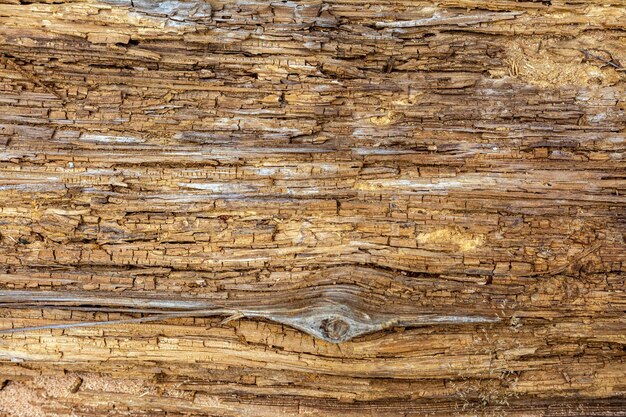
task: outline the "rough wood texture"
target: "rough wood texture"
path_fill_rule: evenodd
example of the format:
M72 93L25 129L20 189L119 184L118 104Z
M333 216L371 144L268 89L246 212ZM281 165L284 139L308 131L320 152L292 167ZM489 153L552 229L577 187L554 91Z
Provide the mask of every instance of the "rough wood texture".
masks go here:
M626 415L626 159L626 5L623 0L584 0L296 1L0 0L0 353L0 414L10 416L140 416L423 415L600 416Z

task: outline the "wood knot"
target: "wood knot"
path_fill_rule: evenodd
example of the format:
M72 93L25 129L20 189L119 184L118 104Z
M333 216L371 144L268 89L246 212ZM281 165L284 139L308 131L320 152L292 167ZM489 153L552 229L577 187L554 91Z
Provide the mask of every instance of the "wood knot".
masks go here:
M347 334L350 329L350 325L344 320L338 317L331 317L321 321L320 330L324 336L331 340L341 340Z

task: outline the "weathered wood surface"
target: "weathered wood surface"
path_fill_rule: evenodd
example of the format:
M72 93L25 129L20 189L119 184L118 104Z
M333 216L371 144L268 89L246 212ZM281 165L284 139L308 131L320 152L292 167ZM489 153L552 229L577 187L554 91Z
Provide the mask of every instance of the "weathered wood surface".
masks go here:
M0 0L0 327L0 414L9 416L390 415L626 415L626 197L626 71L626 5L623 0L551 1L476 0L406 1L153 1L143 0L74 1ZM17 327L57 327L16 332ZM98 326L66 326L106 321Z

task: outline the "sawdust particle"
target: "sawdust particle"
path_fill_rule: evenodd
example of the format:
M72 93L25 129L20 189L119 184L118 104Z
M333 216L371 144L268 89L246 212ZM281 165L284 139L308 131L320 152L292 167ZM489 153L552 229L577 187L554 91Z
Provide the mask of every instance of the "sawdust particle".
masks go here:
M5 415L9 417L45 417L46 415L40 404L43 400L41 396L35 389L31 388L20 382L10 382L0 393L0 415Z
M558 88L568 86L591 86L595 85L606 86L614 85L620 81L621 74L614 69L608 67L601 62L585 59L584 55L580 52L580 48L588 44L596 45L602 44L601 40L590 41L582 38L575 41L561 41L553 39L533 39L519 39L509 42L506 48L506 61L507 69L495 69L489 73L494 77L499 78L507 76L516 78L529 84L544 88ZM620 48L608 46L615 54L619 54Z
M384 126L389 125L395 122L400 119L401 115L401 114L392 111L388 111L387 114L380 116L376 116L370 117L370 122L375 125L380 126Z
M466 252L474 250L483 245L485 241L485 237L482 235L475 235L461 232L455 229L446 228L437 230L431 232L421 233L417 235L417 241L419 245L435 245L439 246L450 245L456 246L457 249L462 252Z

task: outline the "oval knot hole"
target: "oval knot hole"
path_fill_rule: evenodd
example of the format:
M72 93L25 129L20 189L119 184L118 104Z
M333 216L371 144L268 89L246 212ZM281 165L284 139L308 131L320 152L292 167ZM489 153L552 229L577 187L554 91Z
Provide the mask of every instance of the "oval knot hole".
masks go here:
M342 319L337 317L331 317L321 321L321 325L320 328L323 334L330 339L338 340L345 336L348 332L350 327L348 323Z

